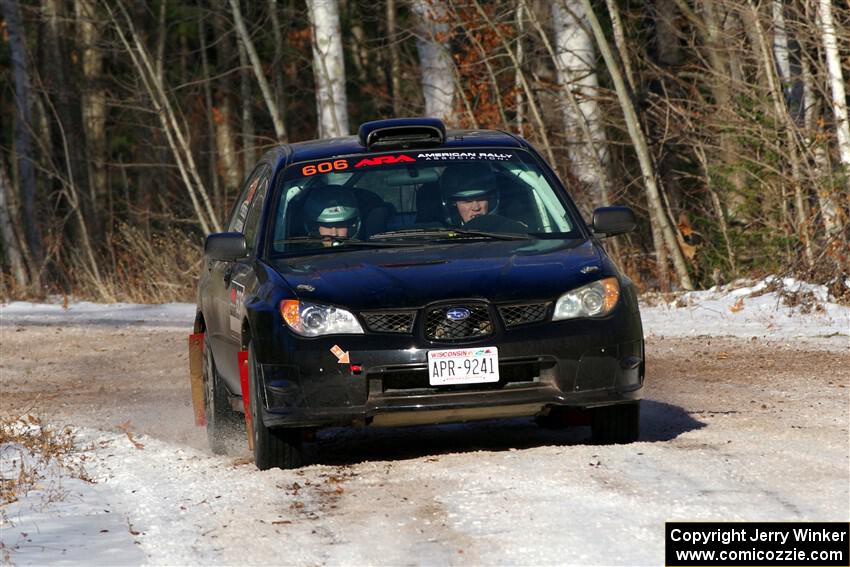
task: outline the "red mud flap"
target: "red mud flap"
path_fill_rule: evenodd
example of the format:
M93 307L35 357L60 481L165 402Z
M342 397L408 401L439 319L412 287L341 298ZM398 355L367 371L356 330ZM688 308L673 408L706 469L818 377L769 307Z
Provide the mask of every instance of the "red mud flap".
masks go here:
M206 426L203 375L203 363L204 333L189 334L189 362L191 393L195 426Z
M243 350L238 352L238 363L242 393L243 406L245 415L246 429L247 433L249 450L253 450L253 434L252 417L250 405L249 373L248 360L248 351Z

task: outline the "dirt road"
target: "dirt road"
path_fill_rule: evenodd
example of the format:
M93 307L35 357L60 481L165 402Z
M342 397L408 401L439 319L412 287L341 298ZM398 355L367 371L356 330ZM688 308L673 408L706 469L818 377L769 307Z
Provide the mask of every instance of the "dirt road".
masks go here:
M588 428L546 432L527 419L415 428L325 432L308 451L313 464L299 471L255 471L241 448L228 458L209 455L203 430L191 426L185 331L144 326L3 324L0 411L5 417L30 410L52 422L106 432L111 448L92 465L135 530L139 544L151 563L234 562L324 564L351 563L407 564L550 563L659 564L662 560L664 520L847 520L850 515L850 351L822 350L815 342L792 345L740 339L649 339L641 442L625 447L590 446ZM147 447L142 451L122 443L118 426L125 423ZM167 536L164 526L176 520L183 519ZM245 547L246 533L256 544Z

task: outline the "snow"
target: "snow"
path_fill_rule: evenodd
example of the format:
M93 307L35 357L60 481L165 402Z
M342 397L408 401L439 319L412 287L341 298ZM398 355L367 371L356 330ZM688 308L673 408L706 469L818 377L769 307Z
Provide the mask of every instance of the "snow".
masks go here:
M63 564L114 565L137 565L145 562L145 555L134 542L128 530L128 514L112 512L110 503L114 498L112 487L101 484L92 484L70 476L53 462L43 463L28 457L25 449L15 444L0 445L0 456L5 464L19 466L22 458L26 467L38 466L42 477L37 486L3 509L2 522L2 542L5 549L13 550L14 565L59 565Z
M829 344L850 346L850 307L832 302L825 286L808 284L794 279L770 276L754 283L738 282L721 288L713 287L707 290L687 292L668 298L658 296L644 297L640 308L646 336L669 337L728 336L747 338L756 337L777 340L834 338ZM150 305L118 303L102 304L86 302L73 302L66 305L13 302L0 305L0 324L56 325L85 324L117 326L147 326L161 328L191 329L196 309L195 304L181 303ZM787 305L783 298L791 294L808 294L816 301L807 313L805 307ZM850 278L845 284L850 288Z
M809 344L817 343L828 348L850 349L850 308L831 301L826 286L809 284L793 279L772 276L750 285L740 284L700 291L685 292L670 300L663 300L651 306L643 305L641 311L645 334L649 337L677 337L724 336L765 339L776 341L803 341ZM795 295L807 295L813 302L807 306L789 306L783 298Z
M846 494L847 446L818 443L815 431L809 445L778 436L767 441L757 459L736 444L748 434L727 428L728 444L720 455L709 443L712 433L694 426L677 450L688 450L688 459L667 460L663 434L650 432L648 440L628 446L607 448L603 458L599 446L563 443L587 433L558 433L553 445L522 448L523 435L537 428L525 419L412 429L418 443L450 444L459 432L487 441L504 438L511 450L481 451L472 446L458 452L408 460L373 460L349 467L319 464L296 471L257 471L248 458L218 457L203 451L141 435L130 439L128 434L81 428L76 431L91 483L75 477L57 463L40 459L13 442L0 445L0 473L6 479L22 466L38 469L41 478L34 488L0 509L0 554L10 552L15 564L364 564L656 564L663 555L663 522L672 520L847 519L847 503L830 495ZM641 305L647 337L738 337L823 344L832 350L850 347L850 308L831 302L825 288L786 278L767 278L758 282L682 294ZM195 308L192 304L143 305L73 302L68 305L15 302L0 305L0 325L109 325L191 329ZM803 292L818 301L809 308L785 305L783 295ZM826 427L836 419L814 411L802 421L809 427ZM387 441L384 432L361 433L360 443L377 446ZM809 487L803 475L821 467L828 482ZM643 406L661 422L669 422L662 404ZM807 459L786 467L785 453L793 448ZM732 459L750 459L754 465L744 473L730 465ZM324 444L347 443L345 432L330 433ZM783 483L796 489L796 500L782 494ZM765 483L777 486L774 493L760 489Z
M9 303L0 304L0 324L41 325L53 326L62 325L98 325L122 327L129 326L148 326L160 328L191 328L194 318L196 308L194 304L176 303L153 305L120 303L102 304L87 302L71 302L66 305L58 303L35 303L18 301Z

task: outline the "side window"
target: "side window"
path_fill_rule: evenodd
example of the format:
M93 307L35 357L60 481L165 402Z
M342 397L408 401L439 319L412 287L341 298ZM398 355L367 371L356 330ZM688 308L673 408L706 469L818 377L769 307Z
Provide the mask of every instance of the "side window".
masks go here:
M236 203L227 229L232 232L243 232L250 207L258 188L261 176L267 171L268 167L262 164L255 168L244 184L243 189Z
M258 233L261 222L265 199L268 191L270 175L270 168L265 168L258 179L258 183L253 196L251 206L246 217L243 230L245 237L248 251L253 252L256 247Z

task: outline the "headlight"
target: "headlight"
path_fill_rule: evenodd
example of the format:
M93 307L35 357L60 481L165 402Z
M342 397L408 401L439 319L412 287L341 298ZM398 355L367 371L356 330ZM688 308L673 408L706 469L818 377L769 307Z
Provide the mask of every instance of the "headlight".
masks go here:
M619 285L616 278L610 277L586 285L566 293L559 298L555 306L553 320L561 320L585 317L601 317L611 312L617 303L619 296Z
M303 336L312 337L331 334L363 334L363 329L353 314L346 310L330 306L295 300L282 300L279 307L281 315L286 325L296 333Z

